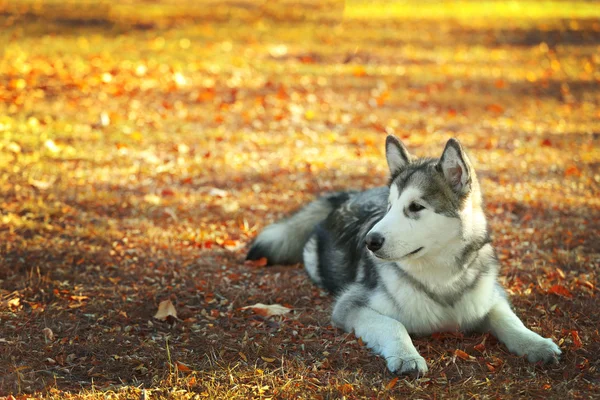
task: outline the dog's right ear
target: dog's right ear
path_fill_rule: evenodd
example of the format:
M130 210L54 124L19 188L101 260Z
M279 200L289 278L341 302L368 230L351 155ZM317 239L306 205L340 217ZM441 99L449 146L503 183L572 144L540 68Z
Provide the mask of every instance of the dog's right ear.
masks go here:
M399 139L393 135L388 135L386 141L386 157L389 168L392 175L396 173L400 169L408 165L411 161L411 157L409 154L407 149Z

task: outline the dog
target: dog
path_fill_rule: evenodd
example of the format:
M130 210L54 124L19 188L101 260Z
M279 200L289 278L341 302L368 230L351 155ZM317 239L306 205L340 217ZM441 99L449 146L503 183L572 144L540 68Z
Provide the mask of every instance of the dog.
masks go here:
M514 354L527 357L529 362L557 363L562 350L553 342L528 329L512 310L505 291L498 282L499 263L490 239L479 183L471 162L460 143L453 138L448 141L439 159L413 157L399 139L392 135L386 138L386 157L390 175L388 186L362 191L347 191L327 194L310 203L289 217L266 227L254 240L246 258L254 260L266 257L269 264L291 264L303 261L307 273L314 282L336 296L332 314L332 324L348 332L354 332L371 349L386 360L387 366L392 373L422 376L428 372L426 360L418 353L409 335L424 335L444 331L490 332Z

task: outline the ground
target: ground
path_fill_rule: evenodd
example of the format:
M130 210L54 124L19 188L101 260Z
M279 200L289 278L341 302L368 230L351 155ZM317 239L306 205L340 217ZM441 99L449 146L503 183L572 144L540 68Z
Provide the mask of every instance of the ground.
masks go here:
M0 394L23 398L389 398L590 398L600 396L600 346L597 279L600 262L600 11L591 2L533 1L349 3L308 1L280 3L242 1L202 3L133 0L115 5L100 1L73 3L28 1L0 2L0 256ZM502 281L525 325L560 344L564 356L557 366L530 365L488 335L439 334L414 340L430 367L426 378L397 378L355 337L330 326L332 298L309 282L301 265L268 267L243 261L248 245L262 228L327 190L381 186L387 178L383 147L387 133L397 134L416 155L439 156L448 137L459 138L479 171L494 242L502 264ZM281 304L292 311L269 318L247 306ZM178 317L154 318L160 303L169 300Z

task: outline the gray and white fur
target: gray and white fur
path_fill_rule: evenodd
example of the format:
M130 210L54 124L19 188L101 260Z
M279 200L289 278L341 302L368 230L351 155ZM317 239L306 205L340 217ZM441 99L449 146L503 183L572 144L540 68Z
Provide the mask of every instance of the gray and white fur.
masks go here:
M503 289L497 281L499 266L488 232L478 180L471 163L459 142L454 139L448 141L439 159L430 158L414 159L397 137L389 135L386 141L386 156L391 175L388 186L362 191L340 192L326 195L312 202L289 217L264 229L253 243L247 257L251 259L267 258L269 264L297 263L303 260L306 270L313 281L336 296L332 317L333 324L349 332L354 331L374 352L384 357L390 371L401 374L425 374L428 368L425 360L413 345L410 335L424 335L447 330L490 331L513 353L526 356L530 362L557 362L561 351L551 339L544 338L525 327L512 310Z

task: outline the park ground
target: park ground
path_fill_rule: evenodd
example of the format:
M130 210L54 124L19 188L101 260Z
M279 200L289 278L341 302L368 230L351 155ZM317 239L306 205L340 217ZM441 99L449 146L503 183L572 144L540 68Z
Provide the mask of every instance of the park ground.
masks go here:
M600 251L600 9L590 1L335 2L167 1L78 2L0 1L0 396L49 399L158 398L408 398L431 399L561 398L586 399L600 396L600 318L597 286ZM416 156L439 156L448 137L457 137L469 153L479 173L494 243L502 264L501 279L525 325L558 343L564 353L559 365L531 365L485 334L442 333L414 340L429 365L429 375L419 378L394 377L358 338L330 326L332 298L309 282L301 265L268 267L243 261L248 245L262 228L326 191L379 186L388 180L382 145L388 132L396 134ZM252 304L282 305L292 310L269 318ZM154 318L162 302L166 318Z

